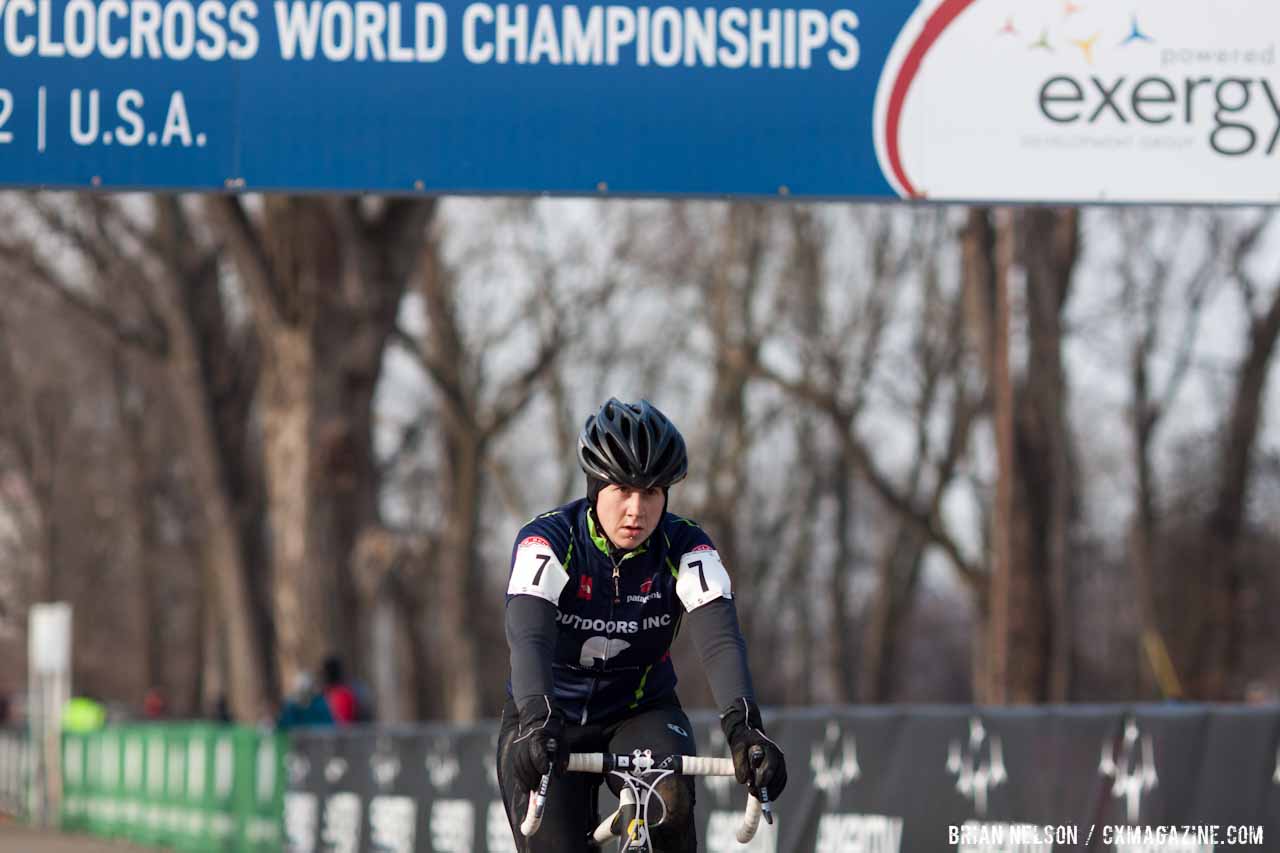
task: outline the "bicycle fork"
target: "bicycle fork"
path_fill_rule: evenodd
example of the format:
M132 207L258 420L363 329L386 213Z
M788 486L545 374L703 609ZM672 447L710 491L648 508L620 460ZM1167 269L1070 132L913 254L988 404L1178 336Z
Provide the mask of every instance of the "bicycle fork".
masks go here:
M650 853L649 839L646 815L640 814L636 794L630 786L624 786L620 794L619 807L611 827L614 834L620 837L620 852L627 853L634 851L641 853Z

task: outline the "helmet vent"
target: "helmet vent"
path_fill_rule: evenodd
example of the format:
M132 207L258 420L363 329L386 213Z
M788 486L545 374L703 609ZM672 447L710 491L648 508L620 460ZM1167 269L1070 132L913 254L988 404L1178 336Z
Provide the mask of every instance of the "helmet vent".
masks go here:
M684 479L688 466L685 442L674 424L646 399L636 404L626 404L611 398L593 415L587 418L578 440L578 459L584 471L596 480L639 488L667 487Z
M624 447L617 440L613 435L606 435L605 439L610 456L621 466L625 468L625 461L627 457L627 453Z

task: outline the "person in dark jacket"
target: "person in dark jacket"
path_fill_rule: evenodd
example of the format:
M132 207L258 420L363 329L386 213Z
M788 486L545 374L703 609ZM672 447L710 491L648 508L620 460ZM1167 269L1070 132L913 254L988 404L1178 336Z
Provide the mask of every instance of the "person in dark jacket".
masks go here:
M322 673L324 681L324 696L334 721L340 725L346 725L356 722L358 717L358 703L356 694L350 685L345 681L341 659L335 655L330 655L322 662Z
M308 672L300 672L294 678L293 689L284 703L277 720L277 729L284 731L297 727L308 726L332 726L334 721L324 696L315 687L314 680Z

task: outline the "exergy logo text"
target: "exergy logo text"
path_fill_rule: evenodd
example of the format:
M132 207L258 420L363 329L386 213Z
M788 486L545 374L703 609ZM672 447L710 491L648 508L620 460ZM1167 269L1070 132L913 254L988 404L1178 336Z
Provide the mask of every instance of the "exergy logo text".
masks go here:
M1047 120L1059 125L1164 126L1197 126L1209 116L1208 142L1213 151L1223 156L1234 157L1257 153L1272 156L1280 143L1280 101L1270 81L1265 78L1194 76L1175 78L1153 75L1134 80L1123 76L1107 79L1091 75L1084 78L1063 74L1048 79L1040 89L1039 110ZM1253 121L1242 120L1254 104L1264 102L1269 111Z

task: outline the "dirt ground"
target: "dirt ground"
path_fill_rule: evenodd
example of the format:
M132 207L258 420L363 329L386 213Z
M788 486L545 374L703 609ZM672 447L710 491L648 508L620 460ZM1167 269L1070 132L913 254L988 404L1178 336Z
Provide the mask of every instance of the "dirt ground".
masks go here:
M0 853L158 853L154 848L144 848L118 841L109 841L76 835L61 835L37 830L18 824L0 822Z

